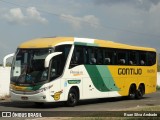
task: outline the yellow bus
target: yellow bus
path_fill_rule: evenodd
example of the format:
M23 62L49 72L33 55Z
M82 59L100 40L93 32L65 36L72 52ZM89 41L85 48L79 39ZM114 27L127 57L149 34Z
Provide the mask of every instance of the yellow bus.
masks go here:
M18 46L17 50L14 57L11 72L11 78L10 87L11 99L14 101L26 101L35 102L36 104L40 104L46 102L51 102L66 101L68 106L75 106L79 100L99 98L103 98L123 96L127 96L132 99L138 99L142 98L144 94L151 93L156 91L157 68L156 51L154 48L141 47L128 45L105 40L90 39L86 38L64 37L54 37L52 38L41 38L32 40L25 42Z

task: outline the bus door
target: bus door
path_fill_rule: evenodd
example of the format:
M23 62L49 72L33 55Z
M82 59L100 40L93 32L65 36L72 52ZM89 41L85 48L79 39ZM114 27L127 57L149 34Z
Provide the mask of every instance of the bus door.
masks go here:
M53 57L51 60L50 65L50 69L49 74L50 84L54 86L50 89L50 93L54 100L56 101L60 100L60 96L62 92L61 88L61 84L59 83L61 83L61 79L60 77L62 73L61 64L61 58L60 60L61 55L60 55Z

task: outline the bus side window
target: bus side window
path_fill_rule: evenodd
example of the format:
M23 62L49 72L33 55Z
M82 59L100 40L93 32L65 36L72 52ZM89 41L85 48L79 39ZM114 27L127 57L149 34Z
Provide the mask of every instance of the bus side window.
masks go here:
M96 50L95 52L94 47L89 47L87 50L87 54L88 62L86 63L90 64L94 64L94 66L97 62L97 61L96 57L97 59L96 54Z
M105 49L104 52L104 64L106 65L110 65L114 62L113 61L114 52L110 51L109 49Z
M118 63L119 65L123 65L127 64L126 56L127 52L118 52Z
M94 53L93 52L91 53L90 64L96 64L96 59Z
M74 67L78 65L84 64L84 53L82 52L84 52L83 48L79 46L75 46L75 48L73 52L70 64L70 68Z
M76 55L76 47L75 47L73 52L70 64L69 68L71 68L75 66L77 66L78 57Z
M147 64L147 57L146 52L140 52L139 55L139 65L144 66L148 65Z
M129 61L129 63L128 61L129 65L137 65L137 52L135 51L129 51L129 59L128 57Z
M97 63L98 65L102 65L103 63L103 49L98 48L97 52L96 50L97 54Z
M148 59L148 65L151 66L155 64L156 62L156 53L154 52L149 52L147 53L148 57L147 55Z

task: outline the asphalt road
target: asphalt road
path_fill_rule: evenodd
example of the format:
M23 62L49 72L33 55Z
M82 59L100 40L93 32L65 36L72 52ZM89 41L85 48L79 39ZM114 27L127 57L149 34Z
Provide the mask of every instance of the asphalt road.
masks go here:
M61 102L57 103L46 103L42 106L37 106L33 103L23 102L12 102L9 100L1 100L0 103L0 111L117 111L139 107L146 106L153 106L160 105L160 91L157 91L157 92L150 94L144 95L144 98L143 98L139 100L129 100L123 97L113 98L100 99L88 100L80 101L78 105L74 107L66 107L64 103Z

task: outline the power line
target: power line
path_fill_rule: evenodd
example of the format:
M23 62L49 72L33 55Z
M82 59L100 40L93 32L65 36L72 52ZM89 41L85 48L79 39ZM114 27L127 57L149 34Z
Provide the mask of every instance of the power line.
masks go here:
M153 34L149 33L138 32L125 29L114 27L106 25L102 25L104 26L101 25L101 27L107 29L114 29L112 30L127 32L141 35L150 36L156 37L160 37L160 35ZM67 16L60 14L55 13L45 10L35 8L37 9L37 10L45 13L53 15L57 17L66 18L66 19L75 20L75 18ZM4 0L0 0L0 2L1 2L12 5L12 6L16 6L20 7L27 8L27 6L20 4L15 3L6 1ZM88 21L87 21L79 19L78 21L81 21L90 25L99 25L95 23L93 23L92 24Z
M6 1L4 0L0 0L0 2L1 2L15 6L26 8L27 8L27 6L15 3ZM55 13L43 10L35 8L38 10L42 12L47 12L45 13L51 14L56 16L60 16L60 15Z

